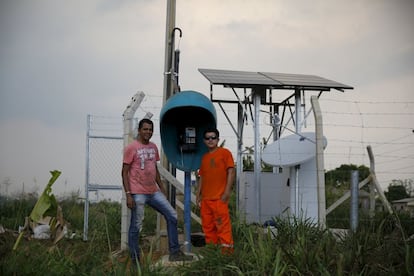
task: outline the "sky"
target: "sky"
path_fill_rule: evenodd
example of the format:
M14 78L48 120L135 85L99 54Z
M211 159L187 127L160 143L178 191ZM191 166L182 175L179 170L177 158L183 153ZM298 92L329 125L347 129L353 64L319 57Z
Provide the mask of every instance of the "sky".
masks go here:
M324 124L324 134L329 142L325 151L325 170L334 169L344 164L370 165L366 147L371 145L375 157L377 178L384 190L393 179L414 179L414 34L414 1L408 0L314 1L248 0L176 0L176 26L182 30L182 37L175 40L176 48L181 51L179 81L182 90L194 90L209 96L209 82L198 72L199 68L303 74L316 75L352 86L353 90L325 93L320 98ZM167 0L90 0L86 1L38 0L0 0L0 193L41 192L50 178L49 170L60 170L62 174L54 186L55 193L66 194L84 190L86 175L86 149L87 115L92 115L92 130L98 132L100 128L105 129L105 135L122 136L122 115L132 96L138 91L145 92L145 98L137 112L138 117L148 112L153 113L154 122L158 125L163 93L165 40ZM109 160L101 170L112 170L117 182L120 178L121 154L116 145L111 145L107 156L101 157ZM217 104L218 126L226 143L235 156L235 137ZM156 128L153 139L160 146L160 138ZM228 106L226 110L234 115L236 106ZM251 140L247 134L245 146L253 146ZM261 122L266 129L266 114ZM311 119L307 131L313 131Z

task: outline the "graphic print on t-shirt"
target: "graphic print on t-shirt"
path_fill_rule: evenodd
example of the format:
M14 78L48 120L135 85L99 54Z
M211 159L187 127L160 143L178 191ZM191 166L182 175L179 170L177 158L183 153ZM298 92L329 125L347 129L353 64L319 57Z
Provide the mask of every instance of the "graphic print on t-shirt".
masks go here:
M210 166L211 168L215 168L216 166L215 162L215 158L214 157L210 159Z
M145 168L145 164L147 160L149 161L153 161L155 158L155 149L153 148L140 148L142 149L137 149L136 155L137 153L137 159L140 160L140 166L141 170L144 170Z

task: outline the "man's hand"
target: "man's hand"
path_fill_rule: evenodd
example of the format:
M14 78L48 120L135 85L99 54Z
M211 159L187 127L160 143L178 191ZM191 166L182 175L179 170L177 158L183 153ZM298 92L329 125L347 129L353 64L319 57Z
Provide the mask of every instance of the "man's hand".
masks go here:
M160 182L158 182L158 187L159 185L160 190L164 195L167 199L168 198L167 189L165 184L164 181L160 180Z
M135 202L131 194L129 193L127 193L126 196L127 207L130 209L134 208L135 206Z
M201 206L201 194L200 196L197 192L196 199L196 206L200 208Z
M231 193L226 191L222 194L221 199L223 202L228 202L230 198Z

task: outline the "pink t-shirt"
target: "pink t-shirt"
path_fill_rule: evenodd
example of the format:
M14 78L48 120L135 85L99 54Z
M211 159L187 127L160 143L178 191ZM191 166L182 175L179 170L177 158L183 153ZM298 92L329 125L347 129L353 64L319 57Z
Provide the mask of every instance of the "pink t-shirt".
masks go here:
M157 163L160 159L158 149L154 143L150 142L147 144L143 144L136 140L135 140L124 149L123 163L130 164L129 177L129 181L130 189L131 193L136 194L151 194L159 191L158 183L157 185L156 180L156 167Z

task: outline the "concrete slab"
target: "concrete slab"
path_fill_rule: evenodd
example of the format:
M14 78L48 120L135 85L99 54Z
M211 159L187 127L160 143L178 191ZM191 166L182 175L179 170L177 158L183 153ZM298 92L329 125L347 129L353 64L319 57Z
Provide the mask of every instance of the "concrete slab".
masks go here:
M169 267L180 266L191 263L192 262L197 261L199 260L199 256L198 256L193 253L186 253L184 254L193 256L193 260L191 261L183 261L173 262L169 261L169 255L164 255L157 261L156 265L161 265L165 267Z

